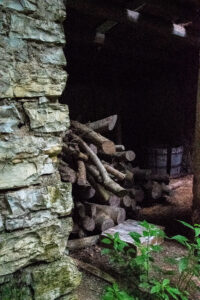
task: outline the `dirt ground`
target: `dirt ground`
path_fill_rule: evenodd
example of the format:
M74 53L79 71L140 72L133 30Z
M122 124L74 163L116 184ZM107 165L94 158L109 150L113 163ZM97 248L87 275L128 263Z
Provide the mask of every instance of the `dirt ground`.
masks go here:
M178 181L182 182L181 186L175 190L172 196L168 199L168 203L157 204L153 207L143 208L140 214L140 219L145 219L156 224L164 225L168 234L186 234L184 227L178 225L177 219L189 221L191 217L192 195L192 176L187 176L185 177L171 180L171 184ZM74 251L70 253L71 256L84 262L89 263L97 267L115 277L115 272L109 263L107 257L101 255L101 248L98 245L80 250ZM84 271L83 274L83 279L78 291L78 296L80 300L100 300L108 283ZM165 241L163 244L164 251L167 256L176 257L180 257L184 254L185 250L183 247L174 242ZM167 266L163 261L163 255L161 254L154 257L161 267L162 266L171 268L171 266ZM200 294L195 294L191 300L200 300Z

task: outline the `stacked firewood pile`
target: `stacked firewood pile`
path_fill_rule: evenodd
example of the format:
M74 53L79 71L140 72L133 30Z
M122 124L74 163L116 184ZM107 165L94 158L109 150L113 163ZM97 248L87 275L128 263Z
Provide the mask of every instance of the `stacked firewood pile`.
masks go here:
M73 195L75 203L75 207L73 216L74 220L74 226L73 233L79 237L84 237L92 233L99 233L115 225L123 222L128 217L135 217L141 205L149 204L153 201L164 199L170 193L168 176L164 176L152 175L150 170L144 170L133 166L133 162L135 158L135 153L129 150L127 151L123 145L115 145L114 142L102 135L112 130L115 126L118 117L115 115L92 123L82 124L77 121L71 121L71 128L64 138L64 144L60 159L59 170L63 181L69 182L73 183Z

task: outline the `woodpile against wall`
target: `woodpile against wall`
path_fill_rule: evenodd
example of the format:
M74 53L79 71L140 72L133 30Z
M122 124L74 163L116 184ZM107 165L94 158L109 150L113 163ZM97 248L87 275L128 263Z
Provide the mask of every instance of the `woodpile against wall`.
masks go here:
M64 144L60 159L60 164L59 168L62 180L73 183L74 185L73 194L75 203L75 207L73 216L74 222L74 227L73 231L74 237L84 237L93 233L97 234L105 230L123 222L128 218L136 218L139 210L141 206L150 205L157 201L166 200L171 191L169 185L169 176L153 175L150 170L141 169L138 167L134 166L135 154L133 150L126 150L123 145L115 145L113 141L105 137L115 126L118 117L116 115L91 123L83 124L76 121L71 121L71 127L64 138Z

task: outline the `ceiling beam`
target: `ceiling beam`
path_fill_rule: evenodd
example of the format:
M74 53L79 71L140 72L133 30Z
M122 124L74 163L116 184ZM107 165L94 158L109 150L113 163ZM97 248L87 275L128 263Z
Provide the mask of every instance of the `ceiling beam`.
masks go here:
M186 30L183 26L163 21L159 19L152 17L147 17L141 13L137 11L129 9L123 9L119 7L111 5L108 3L96 0L67 0L67 7L74 9L84 14L100 17L105 20L109 20L123 24L127 24L131 26L137 26L142 28L145 30L149 30L155 32L160 35L168 36L171 35L179 39L183 39L187 42L195 46L200 46L200 38L197 36L189 35Z

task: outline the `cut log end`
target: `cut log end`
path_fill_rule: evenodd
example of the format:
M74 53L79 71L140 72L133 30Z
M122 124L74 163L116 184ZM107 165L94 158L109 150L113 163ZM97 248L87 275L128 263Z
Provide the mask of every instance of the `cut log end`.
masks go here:
M101 146L102 150L105 154L111 155L115 153L116 152L115 145L113 142L108 140L108 141L103 142Z

